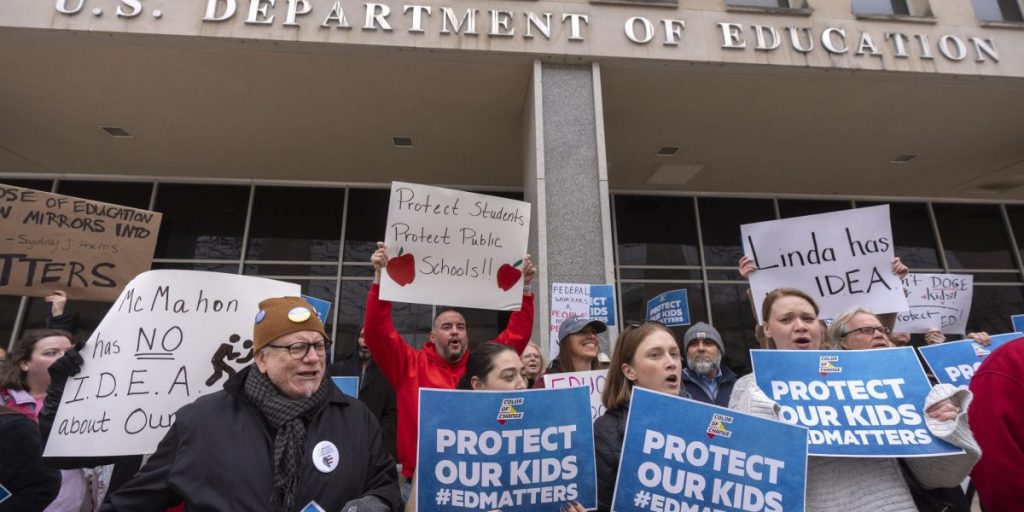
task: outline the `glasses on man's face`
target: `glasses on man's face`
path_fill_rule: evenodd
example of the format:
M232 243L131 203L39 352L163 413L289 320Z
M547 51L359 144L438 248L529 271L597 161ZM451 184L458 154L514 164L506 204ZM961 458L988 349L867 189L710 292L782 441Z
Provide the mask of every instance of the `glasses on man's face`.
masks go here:
M326 340L321 341L308 343L300 342L287 345L275 345L271 344L265 345L268 347L287 350L288 353L292 358L301 360L306 357L310 348L314 350L317 356L324 357L330 342Z
M873 334L877 331L884 335L888 335L890 333L890 329L886 327L882 326L870 326L851 330L841 334L842 337L845 337L851 334L860 334L868 336Z

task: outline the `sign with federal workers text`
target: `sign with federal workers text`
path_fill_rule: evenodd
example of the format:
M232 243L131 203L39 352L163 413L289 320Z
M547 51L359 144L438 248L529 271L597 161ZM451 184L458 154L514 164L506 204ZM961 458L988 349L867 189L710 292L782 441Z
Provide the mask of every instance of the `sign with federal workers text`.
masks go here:
M503 512L553 512L561 510L567 502L576 501L588 509L596 508L596 474L593 437L588 390L582 387L551 390L479 391L420 389L416 501L418 511L487 511L499 509Z
M803 511L804 503L807 457L807 429L757 417L731 410L635 387L632 395L612 508L613 512L714 510L719 511Z
M918 349L938 381L959 386L968 386L974 374L990 353L1008 342L1024 336L1020 331L992 336L990 346L982 346L970 339L927 346L923 346Z
M810 455L846 457L912 457L957 454L963 453L960 449L932 436L925 422L924 401L932 388L912 347L847 351L776 350L751 350L752 362L757 385L769 398L780 405L779 419L784 422L809 427Z

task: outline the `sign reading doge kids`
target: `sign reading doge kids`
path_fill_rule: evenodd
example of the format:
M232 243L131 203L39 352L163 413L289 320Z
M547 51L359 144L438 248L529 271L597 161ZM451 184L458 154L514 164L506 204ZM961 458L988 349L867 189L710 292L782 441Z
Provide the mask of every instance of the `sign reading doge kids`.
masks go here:
M416 501L418 511L453 511L556 512L568 502L576 501L589 510L597 506L593 432L587 388L576 387L564 389L508 391L478 391L421 389L419 397L419 437L418 441Z
M960 449L932 436L925 422L923 406L931 386L912 347L850 351L769 350L751 350L752 362L757 386L772 400L780 405L779 419L784 422L809 427L810 455L846 457L911 457L962 454Z

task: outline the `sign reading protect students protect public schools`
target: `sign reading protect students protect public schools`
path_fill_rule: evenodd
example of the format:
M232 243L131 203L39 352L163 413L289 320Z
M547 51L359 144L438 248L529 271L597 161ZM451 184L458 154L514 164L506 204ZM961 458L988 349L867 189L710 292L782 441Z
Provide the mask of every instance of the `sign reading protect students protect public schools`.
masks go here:
M46 296L63 289L71 300L113 301L129 280L150 268L162 217L160 213L0 184L0 295Z
M80 373L68 379L46 449L46 456L115 456L153 453L170 426L179 408L201 397L220 390L229 377L253 361L252 333L259 302L266 298L300 295L299 285L260 278L210 272L178 270L154 270L141 274L129 283L79 352L84 360Z
M1002 345L1019 338L1024 337L1024 333L1016 332L991 336L990 346L983 346L971 340L964 340L919 347L918 349L938 381L958 386L967 386L983 361L994 351Z
M751 350L751 357L757 386L772 400L780 405L779 419L784 422L809 427L810 455L845 457L915 457L964 453L960 449L932 436L925 422L924 401L932 388L912 347L848 351L769 350Z
M807 429L756 417L731 410L635 387L632 394L612 508L614 512L663 511L733 511L798 512L804 510L805 485L807 466Z
M798 288L813 297L820 309L821 318L832 318L853 306L864 306L877 313L899 312L909 310L900 280L891 270L891 261L894 256L888 204L836 212L741 225L744 254L753 259L758 270L749 276L756 314L761 315L760 305L768 293L782 287Z
M521 307L523 288L523 259L527 249L531 207L529 203L492 196L403 182L392 182L385 237L389 260L381 279L381 299L409 303L436 304L442 296L445 305L502 310L517 310Z
M416 495L417 511L448 511L557 512L568 502L575 500L591 511L597 506L593 432L587 389L577 387L565 389L508 391L479 391L420 389Z

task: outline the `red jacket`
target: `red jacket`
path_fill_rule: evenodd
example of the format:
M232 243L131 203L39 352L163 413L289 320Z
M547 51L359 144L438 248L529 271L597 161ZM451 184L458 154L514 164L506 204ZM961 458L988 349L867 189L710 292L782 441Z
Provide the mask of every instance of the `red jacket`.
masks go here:
M982 450L982 454L972 471L971 476L982 504L988 512L1018 511L1024 502L1024 408L1020 399L1024 394L1024 339L1017 339L995 350L982 364L971 380L970 386L973 396L968 415L974 436Z
M397 441L398 458L404 475L411 478L415 470L417 447L418 405L418 391L420 387L446 389L454 389L464 373L469 351L465 351L460 360L454 363L449 363L437 354L433 342L429 341L419 350L413 349L393 327L391 302L379 299L379 284L373 284L368 294L364 332L365 342L380 370L395 389L397 397L398 418ZM534 314L533 295L524 295L521 310L511 315L507 327L494 341L511 346L519 353L524 350L532 334Z

